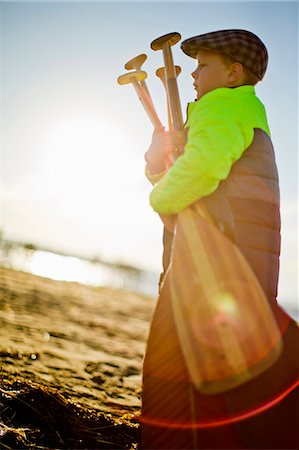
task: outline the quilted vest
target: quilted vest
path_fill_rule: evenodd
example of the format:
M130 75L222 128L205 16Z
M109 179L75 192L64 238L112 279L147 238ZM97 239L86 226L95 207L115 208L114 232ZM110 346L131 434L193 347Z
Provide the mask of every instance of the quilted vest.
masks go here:
M270 139L265 132L259 129L255 129L253 142L233 166L229 176L226 180L221 182L217 190L212 194L203 199L217 226L230 238L235 242L246 258L256 275L269 301L275 301L277 293L280 247L280 210L278 176L273 147Z
M274 152L271 140L263 130L255 129L253 142L245 151L242 156L233 166L228 178L222 182L214 193L199 200L204 203L214 220L217 227L228 237L235 242L249 263L257 277L270 303L276 303L279 268L280 242L280 210L278 177ZM171 238L168 233L166 240L164 236L165 251L163 258L166 266L168 257L165 253L170 253L169 242ZM196 210L197 202L190 206Z

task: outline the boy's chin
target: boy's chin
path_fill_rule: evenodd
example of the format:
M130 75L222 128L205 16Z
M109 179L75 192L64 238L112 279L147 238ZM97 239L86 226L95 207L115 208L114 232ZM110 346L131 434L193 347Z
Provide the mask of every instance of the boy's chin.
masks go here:
M207 90L197 92L197 100L201 99L203 96L217 88L213 88L215 89L205 89Z
M196 93L196 100L199 100L209 91L205 90L204 90L200 89L202 90L197 90Z

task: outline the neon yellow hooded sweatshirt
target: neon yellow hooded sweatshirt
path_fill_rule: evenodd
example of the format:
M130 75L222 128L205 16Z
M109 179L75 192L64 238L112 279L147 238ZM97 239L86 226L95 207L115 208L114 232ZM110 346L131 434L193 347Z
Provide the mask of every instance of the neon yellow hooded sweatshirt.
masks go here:
M158 181L150 195L150 204L155 211L161 214L177 214L195 201L214 192L221 181L227 178L233 165L242 155L245 150L249 147L253 140L255 127L261 129L270 136L265 109L263 105L256 96L254 87L245 85L235 88L218 88L204 95L200 100L190 103L188 107L188 119L185 125L188 129L188 137L184 152L167 172L158 175L151 175L146 172L149 179L153 184Z

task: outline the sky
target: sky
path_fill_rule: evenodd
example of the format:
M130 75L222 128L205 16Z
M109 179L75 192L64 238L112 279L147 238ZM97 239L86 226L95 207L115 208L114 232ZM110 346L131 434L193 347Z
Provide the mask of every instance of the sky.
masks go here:
M181 33L182 39L218 29L235 28L247 29L257 34L268 47L269 63L265 78L255 89L266 108L280 176L282 224L282 247L279 298L293 302L297 299L298 251L297 225L298 179L298 8L297 2L116 2L2 1L0 5L1 121L1 227L4 237L86 257L99 257L107 260L122 262L157 271L161 271L162 227L159 217L151 210L148 199L151 187L144 175L144 154L150 144L152 127L132 87L117 85L117 77L125 72L124 63L143 52L148 57L143 67L148 75L147 82L162 123L167 124L165 92L154 71L163 65L162 53L151 51L150 42L161 35L175 31ZM191 75L196 62L182 53L178 44L172 47L174 60L183 69L178 79L182 109L185 115L187 103L195 99Z

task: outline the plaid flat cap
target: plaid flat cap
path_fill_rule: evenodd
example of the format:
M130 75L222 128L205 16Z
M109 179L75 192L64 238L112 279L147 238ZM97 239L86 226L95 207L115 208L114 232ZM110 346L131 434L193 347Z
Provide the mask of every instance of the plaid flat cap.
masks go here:
M266 48L262 41L253 33L245 30L235 29L231 29L229 30L221 30L200 35L187 39L182 42L181 47L184 53L193 58L196 58L199 48L203 48L213 50L227 55L240 62L261 80L265 73L268 61L268 53Z

